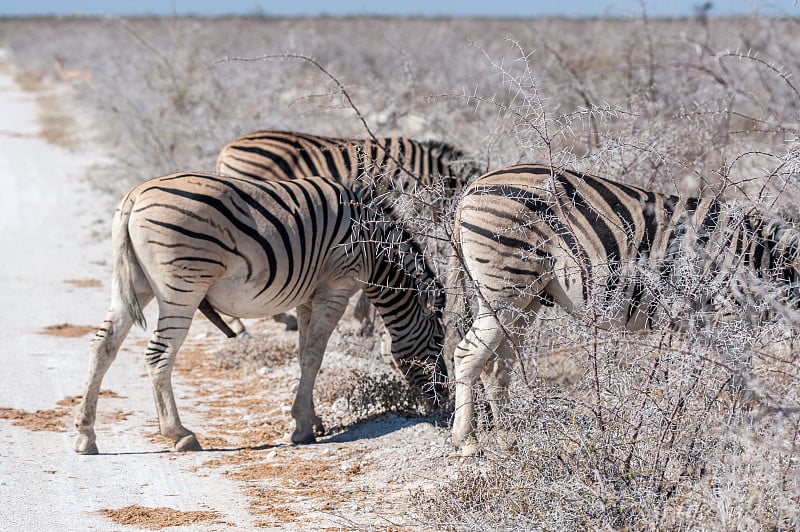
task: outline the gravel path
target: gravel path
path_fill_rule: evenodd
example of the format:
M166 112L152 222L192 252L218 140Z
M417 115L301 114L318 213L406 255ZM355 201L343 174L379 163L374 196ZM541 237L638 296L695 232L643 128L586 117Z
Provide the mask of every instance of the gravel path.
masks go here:
M174 515L193 516L182 512L217 512L218 519L202 522L205 529L218 530L251 528L254 520L247 512L248 500L234 482L218 475L202 477L190 470L214 453L169 454L163 440L151 441L157 428L149 381L137 345L145 339L140 329L132 332L102 386L120 397L101 397L97 430L101 456L78 456L72 450L75 395L80 395L87 366L87 348L94 328L102 321L108 302L110 270L108 229L113 207L105 200L96 202L84 176L88 169L102 161L103 155L83 148L72 152L41 139L37 101L42 92L24 92L15 81L15 72L0 54L0 250L0 306L4 328L0 359L0 530L66 530L109 529L113 525L99 510L116 510L133 506L178 510ZM188 426L198 426L189 410L183 416ZM175 393L180 399L182 388L178 381ZM59 86L42 90L59 91Z

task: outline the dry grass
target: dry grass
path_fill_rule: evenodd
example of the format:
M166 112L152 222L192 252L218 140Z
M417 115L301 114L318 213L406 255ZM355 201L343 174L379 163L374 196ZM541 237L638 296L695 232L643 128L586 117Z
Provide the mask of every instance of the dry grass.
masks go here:
M167 527L200 525L212 523L221 523L218 513L209 511L181 511L164 507L151 508L138 505L132 505L123 508L115 509L101 509L97 513L109 519L118 525L134 526L154 530L161 530Z
M99 288L103 286L103 284L100 280L94 279L70 279L63 282L78 288Z
M40 333L43 334L65 337L79 337L98 332L97 331L97 326L72 325L74 324L63 323L63 324L52 325L44 328Z
M68 396L56 402L56 406L51 409L40 409L32 412L20 409L4 407L0 408L0 419L10 420L13 425L23 427L29 430L36 431L65 432L72 421L69 417L72 413L73 408L79 404L81 396ZM131 413L116 411L109 413L101 414L102 421L126 419ZM125 398L110 390L104 389L100 393L100 397L109 398Z
M14 425L26 428L27 430L39 431L62 432L67 430L67 417L70 412L67 408L42 409L31 412L14 408L2 407L0 410L0 419L6 419L11 421Z

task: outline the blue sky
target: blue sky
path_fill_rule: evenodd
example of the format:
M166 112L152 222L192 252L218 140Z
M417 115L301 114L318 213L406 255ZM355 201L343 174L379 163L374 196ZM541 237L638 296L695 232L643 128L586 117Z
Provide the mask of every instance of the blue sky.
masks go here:
M291 3L272 0L74 0L0 0L0 16L51 15L89 14L94 15L155 15L186 14L209 15L262 13L275 16L354 15L375 14L379 15L478 16L524 17L554 15L579 16L628 16L641 14L641 0L395 0L388 2L377 0L297 0ZM715 15L747 14L756 13L767 15L799 15L800 11L794 0L715 0L710 14ZM674 16L691 15L697 6L706 0L648 0L645 5L650 16Z

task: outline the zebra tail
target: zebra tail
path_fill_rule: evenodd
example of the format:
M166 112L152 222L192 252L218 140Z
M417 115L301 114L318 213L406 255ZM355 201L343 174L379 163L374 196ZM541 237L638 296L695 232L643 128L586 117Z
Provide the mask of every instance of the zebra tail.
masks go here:
M139 268L138 261L132 248L128 225L133 205L133 199L129 194L121 203L116 213L112 231L112 243L114 260L113 273L116 289L126 309L136 324L146 329L146 322L141 304L136 294L134 283L134 273L133 268Z
M446 291L447 297L445 314L446 318L446 335L443 353L446 362L452 369L455 349L471 326L473 320L467 288L465 271L457 234L454 234L454 250L449 260L449 269L446 282Z

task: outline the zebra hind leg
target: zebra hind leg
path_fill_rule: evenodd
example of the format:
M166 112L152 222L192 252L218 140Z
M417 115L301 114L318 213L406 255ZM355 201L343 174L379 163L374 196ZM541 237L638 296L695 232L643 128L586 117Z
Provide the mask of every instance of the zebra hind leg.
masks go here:
M535 319L541 307L540 299L535 298L525 312L520 314L515 323L504 328L509 336L502 341L495 352L495 356L485 365L480 377L490 406L492 419L492 430L495 438L502 449L510 449L514 444L513 435L504 429L501 421L504 410L509 403L509 385L511 381L512 370L517 360L517 352L514 346L521 346L524 339L524 331L528 330L531 320Z
M155 330L146 348L145 359L152 386L159 422L160 434L173 440L177 451L197 451L202 449L194 433L185 428L180 421L171 381L171 376L176 355L187 335L192 319L193 311L186 316L186 309L197 307L190 304L181 306L159 301L159 319Z
M93 339L90 346L89 367L83 394L74 423L78 431L74 444L74 450L80 454L97 454L96 435L94 429L97 405L102 381L107 371L115 359L118 351L133 323L133 319L124 306L118 294L113 291L111 306L103 323ZM143 307L153 298L148 286L137 291L137 296Z
M507 391L510 363L508 354L511 353L510 342L514 338L508 338L504 329L498 326L497 319L503 318L479 309L478 316L465 336L455 349L454 358L455 398L455 412L452 430L452 442L459 447L463 456L472 456L478 453L479 446L476 434L475 417L475 386L479 377L487 377L483 380L494 418L498 419Z
M454 355L455 400L455 410L452 431L452 442L461 449L462 456L470 456L477 454L478 450L478 445L475 422L474 387L485 366L492 356L494 351L503 339L502 335L491 317L477 319L456 348Z

